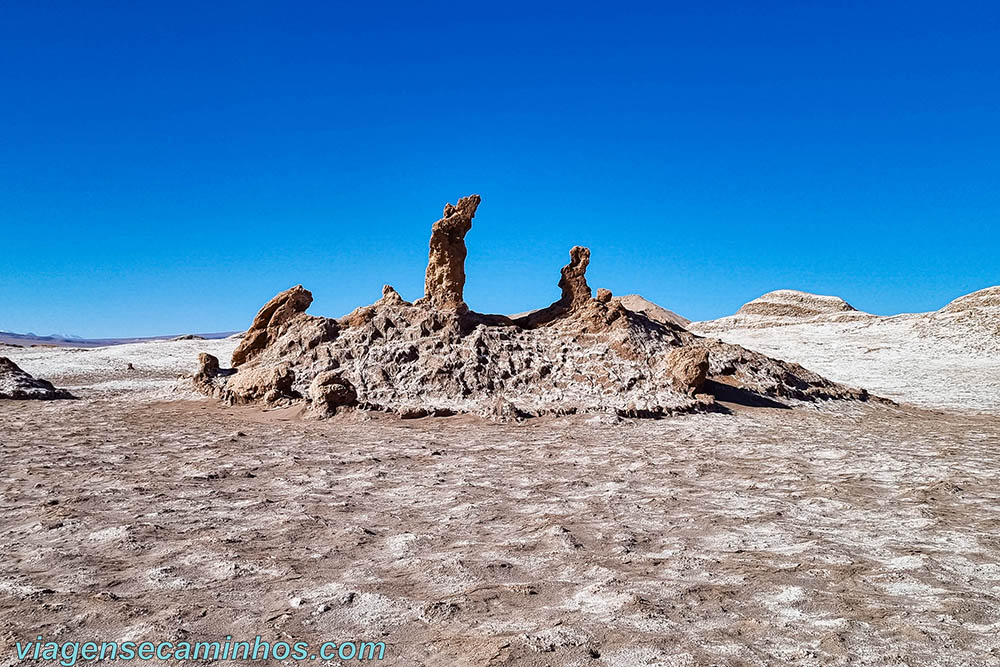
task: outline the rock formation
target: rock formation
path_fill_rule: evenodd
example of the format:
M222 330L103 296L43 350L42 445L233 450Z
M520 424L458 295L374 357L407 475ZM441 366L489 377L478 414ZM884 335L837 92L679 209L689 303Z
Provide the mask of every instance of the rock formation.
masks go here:
M847 313L858 313L856 309L840 297L814 294L792 290L776 290L745 304L738 311L738 315L766 318L787 318L794 321L800 321L820 317L829 317Z
M198 358L199 364L199 370L195 376L195 381L207 382L211 381L220 374L220 362L216 356L206 353L200 353Z
M251 360L280 335L283 326L298 315L304 313L312 302L312 294L300 284L275 296L260 310L238 346L234 351L232 357L232 365L237 366Z
M841 331L853 331L855 326L871 332L898 329L897 336L939 341L950 348L966 350L973 354L1000 355L1000 286L994 286L956 298L939 310L884 316L859 311L839 297L813 294L794 290L779 290L768 293L743 305L735 314L713 320L690 323L689 328L697 333L719 335L741 330L758 330L797 325L820 327L834 325Z
M883 396L923 407L1000 412L1000 286L993 286L957 298L938 310L881 316L854 310L840 298L783 290L771 293L745 305L736 314L709 321L693 322L687 327L694 333L715 336L734 344L745 345L786 360L793 360L843 381L862 385Z
M570 251L570 263L562 268L559 286L562 291L562 296L558 303L569 309L585 304L591 298L592 292L586 280L586 271L590 261L590 249L580 246L574 246Z
M410 304L388 285L379 300L336 320L305 314L312 297L301 285L281 293L262 308L233 356L233 369L219 369L216 362L203 358L194 386L229 403L306 404L313 415L326 416L356 409L387 411L406 417L471 413L502 420L552 414L607 411L630 416L652 416L699 410L723 409L709 392L714 385L733 391L785 399L866 398L863 392L838 385L806 370L736 346L697 336L672 323L658 321L626 308L605 289L595 299L585 277L591 251L574 246L558 283L562 296L546 308L516 318L472 312L463 301L465 238L480 200L473 195L445 208L443 218L433 224L424 297Z
M708 352L704 347L686 346L672 349L665 358L665 364L675 388L685 393L693 395L702 390L707 378L709 367L709 357Z
M518 324L530 328L537 327L561 317L574 310L581 308L591 301L592 291L586 280L586 271L590 261L590 249L580 246L574 246L570 251L570 262L560 270L561 275L558 285L561 290L561 298L545 308L530 313L526 316L517 320ZM606 300L603 293L598 301L607 304L610 300L610 293L607 289L607 296Z
M334 371L326 371L317 375L310 384L309 395L313 404L313 408L322 414L327 415L335 414L338 408L353 406L357 400L357 393L350 381L341 376L341 374Z
M273 365L264 365L241 369L228 380L219 393L221 398L232 404L262 403L271 405L290 400L301 398L301 394L294 389L295 374L289 361Z
M19 400L32 399L44 400L63 399L70 399L74 397L66 390L56 388L48 381L34 378L19 367L7 357L0 357L0 399L15 399Z
M423 301L432 308L455 310L461 312L467 310L463 294L465 279L464 265L467 254L467 250L464 240L466 234L471 228L474 215L481 200L478 194L459 199L457 205L446 204L442 218L433 224L430 242L429 259L425 277L425 295Z
M1000 286L993 286L956 298L943 308L939 312L971 317L983 320L992 320L995 324L1000 318Z
M193 377L194 384L197 389L206 393L212 393L215 385L216 378L220 377L223 373L218 358L213 355L206 353L200 353L198 358L199 364L199 369ZM234 369L230 369L229 374L235 373Z

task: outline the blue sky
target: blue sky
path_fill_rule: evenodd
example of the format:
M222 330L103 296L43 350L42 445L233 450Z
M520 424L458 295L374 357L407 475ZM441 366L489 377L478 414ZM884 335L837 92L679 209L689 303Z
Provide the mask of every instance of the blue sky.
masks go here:
M956 296L1000 282L1000 5L916 2L520 3L5 3L0 27L0 329L103 337L243 329L271 295L299 282L314 292L313 313L336 316L378 298L383 283L393 284L408 300L421 296L429 229L445 203L475 191L484 197L468 242L466 299L476 311L516 313L557 299L558 272L575 243L592 247L590 284L620 293L637 292L694 320L722 316L768 290L790 288L841 295L859 308L882 314L936 309Z

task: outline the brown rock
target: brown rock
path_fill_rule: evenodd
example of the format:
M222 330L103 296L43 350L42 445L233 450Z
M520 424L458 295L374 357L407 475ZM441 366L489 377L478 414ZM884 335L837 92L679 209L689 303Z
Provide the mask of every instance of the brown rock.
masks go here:
M692 395L700 391L706 381L709 368L709 355L707 349L691 346L673 348L667 355L665 363L670 373L674 387L679 391Z
M480 415L493 421L501 422L522 421L530 416L526 413L507 400L501 397L497 397L494 401L485 408L480 411Z
M610 290L603 288L599 288L596 293L596 297L595 297L598 302L606 304L610 302L613 296L612 292Z
M275 296L260 310L239 345L234 351L232 357L232 365L237 366L253 359L267 346L269 342L280 335L282 327L299 315L304 313L312 302L312 296L309 291L298 285Z
M198 358L199 368L192 379L195 390L209 395L226 398L232 402L244 402L233 400L231 396L224 396L223 386L226 382L226 378L236 373L238 369L221 369L218 358L208 353L200 353Z
M425 295L423 300L433 307L463 312L467 310L463 297L465 278L464 263L468 252L463 238L471 228L474 215L481 200L479 195L472 195L459 200L457 205L447 204L444 209L443 217L433 224L430 242L429 258L425 279Z
M382 291L383 295L380 302L385 305L408 305L391 285L384 285Z
M405 301L391 285L383 285L383 297L374 304L359 307L340 319L339 323L345 327L356 327L363 326L371 322L374 318L379 308L406 306L412 305Z
M219 374L220 370L220 362L216 356L206 353L200 353L198 357L199 367L198 375L208 378L213 378Z
M206 353L200 353L198 357L199 367L198 371L193 375L193 382L196 388L211 394L215 378L219 376L220 372L220 364L218 358L213 355Z
M430 413L427 409L412 407L404 407L399 409L398 414L400 418L405 420L412 419L418 419L426 417L430 415Z
M547 307L530 313L514 320L519 325L529 328L533 328L545 325L585 305L591 301L592 290L587 283L585 273L590 261L590 252L588 248L580 246L574 246L570 251L570 263L561 269L561 277L558 284L562 291L561 298Z
M292 388L295 380L295 375L289 363L285 362L272 366L266 366L241 369L227 380L224 389L220 392L222 398L231 404L239 404L261 402L268 404L274 404L286 399L299 398Z
M654 321L683 329L687 328L691 321L648 300L637 294L631 294L612 299L628 310L639 313Z
M338 408L354 405L357 401L357 393L352 384L339 373L332 371L327 371L318 374L313 380L310 386L309 393L313 403L313 409L324 414L335 414Z
M590 260L590 249L580 246L574 246L570 251L570 263L562 268L559 286L562 290L562 296L559 303L572 309L589 301L592 296L592 291L587 283L585 274Z
M194 384L196 388L201 387L208 389L212 386L212 381L219 376L219 358L206 352L202 352L198 357L198 370L194 375Z

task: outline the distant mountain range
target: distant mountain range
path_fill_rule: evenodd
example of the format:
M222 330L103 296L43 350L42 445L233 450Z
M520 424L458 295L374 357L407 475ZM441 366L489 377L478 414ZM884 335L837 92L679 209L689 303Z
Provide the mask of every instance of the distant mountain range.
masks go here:
M238 332L221 332L183 335L179 336L162 336L127 338L86 339L70 335L56 334L43 336L32 333L21 334L12 332L0 331L0 345L13 345L25 347L36 346L69 347L79 347L90 348L157 340L168 340L176 338L186 338L219 339L228 337Z

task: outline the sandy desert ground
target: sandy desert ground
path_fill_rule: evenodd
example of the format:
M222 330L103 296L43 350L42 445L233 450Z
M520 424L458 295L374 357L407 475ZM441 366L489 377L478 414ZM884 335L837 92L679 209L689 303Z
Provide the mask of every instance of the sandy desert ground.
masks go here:
M0 401L0 665L14 665L13 642L36 637L86 640L215 641L226 635L309 641L367 639L387 641L386 665L1000 665L1000 420L984 411L995 394L975 410L962 410L964 384L925 391L918 382L895 393L921 406L823 402L784 409L734 407L735 412L644 421L590 414L501 425L463 416L409 420L354 413L323 421L299 419L294 410L233 409L188 391L178 374L194 371L200 350L226 358L237 340L144 343L87 350L28 348L3 349L22 369L74 391L79 401Z

